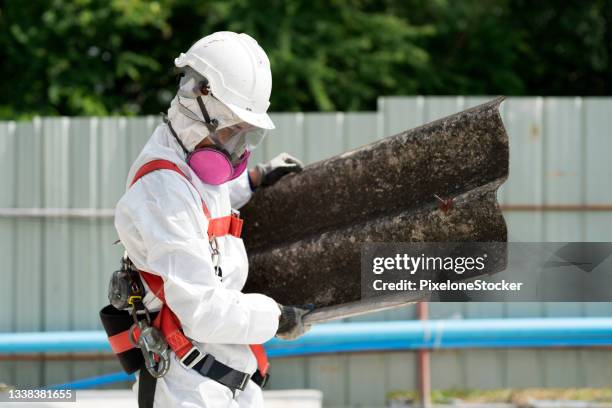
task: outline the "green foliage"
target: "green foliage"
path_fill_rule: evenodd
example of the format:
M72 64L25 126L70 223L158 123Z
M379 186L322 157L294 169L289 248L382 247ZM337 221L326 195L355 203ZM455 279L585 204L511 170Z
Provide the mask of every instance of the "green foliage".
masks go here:
M523 389L490 389L486 390L472 389L459 389L431 390L431 401L435 404L446 404L451 405L459 403L470 403L482 405L500 403L509 403L519 407L533 407L532 401L536 400L559 401L584 401L606 403L612 402L612 389L608 388L565 388L561 389L549 388L527 388ZM419 396L417 391L404 391L396 390L388 393L386 398L390 401L418 401Z
M375 109L378 95L443 94L506 94L599 95L610 94L612 89L612 0L553 1L501 0L309 0L223 0L201 1L175 0L35 0L31 1L5 0L0 7L0 118L16 118L35 114L56 115L154 114L166 108L177 87L173 59L199 38L214 31L227 30L249 33L259 41L270 57L274 81L271 111L349 110Z

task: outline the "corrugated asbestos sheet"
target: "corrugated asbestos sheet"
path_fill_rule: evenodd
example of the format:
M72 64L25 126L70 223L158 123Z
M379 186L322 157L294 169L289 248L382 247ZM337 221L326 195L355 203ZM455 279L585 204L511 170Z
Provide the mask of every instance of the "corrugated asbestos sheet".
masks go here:
M243 237L249 256L249 279L244 291L267 294L282 304L313 304L318 307L333 307L361 300L361 252L364 242L452 241L507 241L507 228L497 200L497 190L508 176L508 138L498 109L503 97L491 101L333 157L307 166L304 170L271 187L260 190L241 211L246 221ZM452 197L454 208L450 211L439 209L439 197ZM505 265L505 244L500 252L498 271Z
M0 293L0 331L100 329L96 313L105 300L108 275L117 267L121 248L112 244L117 238L108 212L100 211L100 217L15 217L20 213L41 214L40 209L111 209L123 190L127 169L159 121L158 117L114 118L44 118L26 122L0 122L0 181ZM612 241L612 159L612 98L528 98L508 98L501 109L510 142L510 177L497 195L504 206L510 240L531 241ZM378 112L346 113L284 113L272 115L277 128L254 155L255 162L271 157L285 150L311 163L487 101L491 97L381 97ZM612 352L601 350L463 350L432 353L432 388L552 386L609 386L612 375ZM275 360L272 388L322 388L326 406L383 406L387 391L416 387L415 354L407 352L328 356ZM430 304L431 318L462 318L540 316L610 316L612 308L608 303L486 304L445 304ZM115 362L14 362L0 361L0 381L24 386L54 383L120 369ZM413 307L358 318L372 320L414 318Z

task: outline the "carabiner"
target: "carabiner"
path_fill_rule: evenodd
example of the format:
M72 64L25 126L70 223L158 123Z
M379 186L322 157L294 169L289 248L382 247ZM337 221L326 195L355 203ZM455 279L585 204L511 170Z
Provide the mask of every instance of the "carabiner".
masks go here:
M169 368L170 360L168 344L166 343L160 330L145 323L139 326L141 330L138 343L145 361L145 367L154 378L159 378L165 375Z
M219 250L219 244L217 238L218 237L213 237L209 242L209 243L211 250L211 256L213 265L215 268L221 265L221 254Z

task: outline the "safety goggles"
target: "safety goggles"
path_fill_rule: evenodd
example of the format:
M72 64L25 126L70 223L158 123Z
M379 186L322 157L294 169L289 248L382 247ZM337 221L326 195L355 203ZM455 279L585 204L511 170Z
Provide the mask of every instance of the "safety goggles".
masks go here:
M209 135L210 139L214 142L217 147L223 150L230 156L232 163L238 162L247 150L251 151L261 144L267 134L267 130L252 125L242 121L241 123L223 128L217 129Z

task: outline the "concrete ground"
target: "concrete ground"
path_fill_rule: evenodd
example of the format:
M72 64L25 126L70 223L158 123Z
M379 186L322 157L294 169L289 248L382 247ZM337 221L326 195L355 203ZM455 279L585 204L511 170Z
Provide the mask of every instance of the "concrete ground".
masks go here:
M138 408L135 396L131 390L80 390L76 392L77 398L77 402L21 402L17 403L11 402L0 402L0 408L19 408L23 407L42 408L126 408ZM321 408L322 404L322 395L321 391L315 390L282 390L280 391L264 391L265 404L266 408Z

